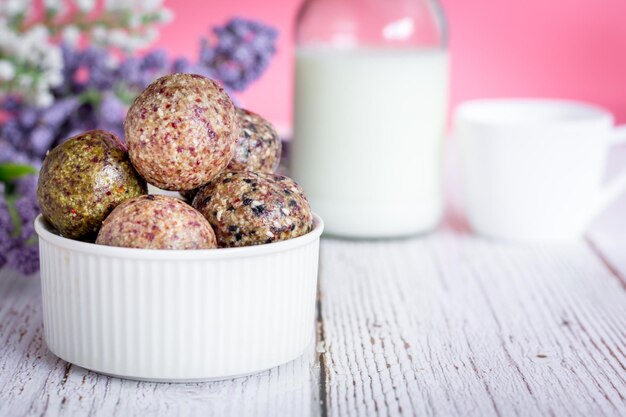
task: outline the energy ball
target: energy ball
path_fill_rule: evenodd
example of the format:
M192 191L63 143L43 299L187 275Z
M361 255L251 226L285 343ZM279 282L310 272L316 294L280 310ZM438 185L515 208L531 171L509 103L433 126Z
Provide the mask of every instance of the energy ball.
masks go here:
M275 171L279 164L281 155L281 142L278 134L274 128L269 122L259 115L245 109L237 108L237 119L239 127L239 136L237 140L234 155L227 168L232 171L245 171L266 172L271 173Z
M238 129L234 104L222 87L211 79L199 75L179 73L165 76L153 82L135 99L128 112L125 122L125 134L129 149L130 158L137 171L150 183L164 190L191 190L207 183L227 166L233 154L238 133Z
M186 201L191 203L193 200L199 189L200 188L198 188L191 190L179 191L179 193L185 200Z
M127 199L146 194L147 188L145 181L140 177L133 167L124 146L116 136L111 133L100 130L92 130L71 138L49 152L44 161L39 175L37 195L42 213L48 222L64 236L69 238L89 240L95 237L104 219L115 207Z
M177 250L194 249L207 249L216 247L216 238L209 222L197 211L187 204L176 198L159 195L148 195L135 198L121 204L106 218L98 235L96 243L103 245L133 248L156 249L173 249Z
M288 177L267 173L259 173L248 171L224 172L208 184L200 189L193 202L193 206L205 216L211 224L216 234L218 245L222 247L237 247L264 244L294 238L308 233L312 228L312 216L308 202L300 186Z
M282 151L282 144L279 136L274 127L269 122L259 115L245 109L237 108L236 110L239 129L239 136L237 140L233 157L228 165L226 169L230 171L250 171L271 173L275 172L279 165ZM187 201L192 201L198 191L198 188L191 190L183 190L179 191L182 197Z

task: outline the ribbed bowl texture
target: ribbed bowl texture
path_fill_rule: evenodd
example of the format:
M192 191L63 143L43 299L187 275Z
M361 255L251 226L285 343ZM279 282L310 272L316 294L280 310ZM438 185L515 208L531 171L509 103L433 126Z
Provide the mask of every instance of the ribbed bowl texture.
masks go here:
M314 215L314 229L306 235L291 240L253 247L183 251L116 248L72 240L59 236L40 215L34 223L39 236L45 339L50 350L59 357L73 364L98 372L125 378L156 381L192 381L218 379L254 373L291 361L301 355L313 341L319 245L324 222Z

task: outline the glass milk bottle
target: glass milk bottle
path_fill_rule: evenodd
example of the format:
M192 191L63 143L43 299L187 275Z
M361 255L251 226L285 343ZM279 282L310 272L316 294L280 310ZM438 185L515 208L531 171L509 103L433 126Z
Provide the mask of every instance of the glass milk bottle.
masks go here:
M444 17L436 0L309 0L301 7L296 29L295 118L291 165L292 176L304 189L314 210L324 219L327 232L332 235L361 238L391 237L420 233L436 228L442 214L441 151L448 97L448 58Z

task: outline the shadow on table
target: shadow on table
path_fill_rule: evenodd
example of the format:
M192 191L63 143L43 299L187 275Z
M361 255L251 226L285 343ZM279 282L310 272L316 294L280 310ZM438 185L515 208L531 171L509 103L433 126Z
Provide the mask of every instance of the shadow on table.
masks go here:
M445 211L443 218L439 226L432 230L422 233L404 236L379 238L355 238L335 235L324 232L323 239L328 240L341 241L367 244L370 243L391 242L389 243L407 241L417 239L425 238L438 231L443 231L452 232L458 235L472 235L473 233L465 216L462 211L455 207L448 207Z

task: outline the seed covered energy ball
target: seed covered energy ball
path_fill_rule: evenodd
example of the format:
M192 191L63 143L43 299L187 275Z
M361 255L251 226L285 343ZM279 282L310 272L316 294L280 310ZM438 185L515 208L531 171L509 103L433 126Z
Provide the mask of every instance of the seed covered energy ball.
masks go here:
M259 115L250 111L240 108L236 108L237 120L239 127L239 136L236 142L235 150L232 158L226 169L230 171L250 171L271 173L275 172L279 165L282 151L282 144L279 136L272 124ZM192 201L199 189L183 190L179 191L182 197L187 201Z
M234 247L264 244L297 237L308 233L312 227L312 216L308 202L300 186L288 177L273 174L242 171L238 172L225 172L200 189L193 202L193 206L207 218L213 227L220 247Z
M227 166L232 156L238 134L234 103L220 85L208 78L193 74L172 74L158 79L148 86L135 100L129 110L125 122L125 133L131 161L141 175L150 183L162 189L171 190L191 190L207 183Z
M191 190L179 191L179 193L184 199L186 201L190 203L192 202L199 189L200 188L198 188Z
M278 134L274 128L269 122L259 115L245 109L237 108L237 119L239 127L239 136L237 140L233 158L230 162L227 169L233 171L244 171L266 172L271 173L275 171L279 164L281 155L281 142Z
M122 247L152 249L173 249L177 250L194 249L207 249L216 247L216 238L209 222L197 211L187 204L176 198L159 195L147 195L126 201L118 206L105 220L96 240L97 244Z
M93 130L71 138L48 153L44 161L40 172L37 191L40 208L47 221L65 237L76 239L91 239L95 237L104 219L114 208L125 200L145 194L147 190L146 184L133 167L124 146L114 134L100 130Z

